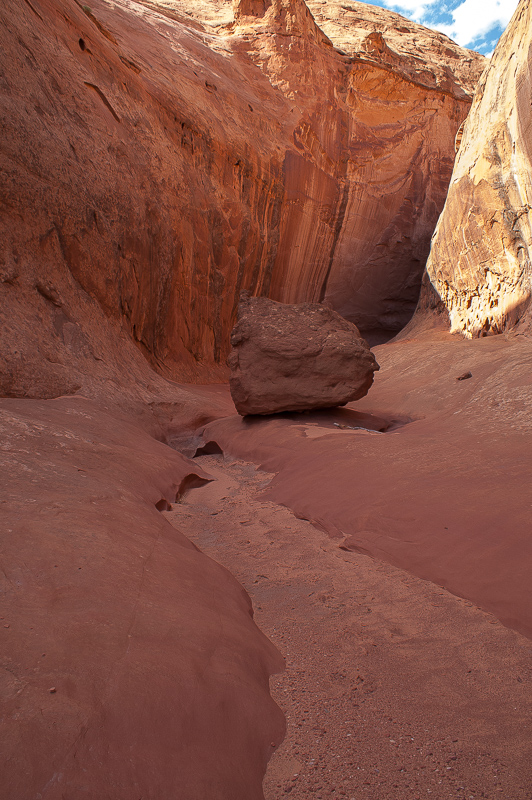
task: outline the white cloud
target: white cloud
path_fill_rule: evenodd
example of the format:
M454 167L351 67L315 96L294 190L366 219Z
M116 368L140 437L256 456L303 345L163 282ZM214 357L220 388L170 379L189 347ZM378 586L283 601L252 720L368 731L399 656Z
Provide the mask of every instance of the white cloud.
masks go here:
M428 26L441 30L463 46L472 45L473 42L496 26L504 29L510 20L520 0L464 0L453 10L448 12L452 17L452 23L448 24L439 21L442 17L442 0L380 0L384 5Z
M507 26L518 4L518 0L465 0L457 8L452 11L453 22L449 25L442 25L434 24L433 27L437 27L463 46L471 44L479 37L488 33L494 26L500 26L503 30Z
M419 22L421 22L427 11L431 6L435 0L382 0L383 4L388 7L403 14L413 20ZM365 2L370 2L370 0L365 0Z

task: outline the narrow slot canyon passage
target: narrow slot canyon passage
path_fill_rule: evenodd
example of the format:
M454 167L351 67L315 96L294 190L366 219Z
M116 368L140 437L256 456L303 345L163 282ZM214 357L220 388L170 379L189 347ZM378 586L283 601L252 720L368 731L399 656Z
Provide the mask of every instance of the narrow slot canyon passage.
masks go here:
M438 587L364 555L341 550L333 540L306 521L296 519L290 511L260 497L272 476L250 464L220 455L201 455L195 459L215 480L191 491L163 515L206 553L228 569L250 593L258 626L274 643L286 659L286 671L271 678L272 694L287 718L287 736L270 761L264 784L265 800L289 797L306 800L332 797L379 800L472 800L500 798L530 800L530 766L527 755L528 708L532 699L531 678L532 642L503 627L493 616Z
M532 143L532 0L505 0L496 27L486 29L489 9L463 28L459 9L482 1L286 0L5 0L0 3L2 138L0 417L1 659L0 800L532 800ZM444 31L487 54L459 46Z

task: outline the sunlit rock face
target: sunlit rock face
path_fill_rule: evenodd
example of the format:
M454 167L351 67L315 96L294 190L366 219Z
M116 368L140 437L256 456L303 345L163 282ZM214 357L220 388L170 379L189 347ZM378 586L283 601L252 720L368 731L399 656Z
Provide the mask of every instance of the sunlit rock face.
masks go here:
M136 382L145 360L166 378L203 381L222 378L240 290L285 302L324 301L363 329L401 327L412 313L432 230L443 204L454 155L454 136L467 112L482 58L389 12L357 3L322 5L293 0L254 2L167 0L141 5L128 0L92 0L89 7L59 0L5 1L0 8L3 130L0 156L4 179L1 243L2 393L11 396L55 397L102 385L111 389L134 373Z
M506 331L519 323L523 327L529 323L528 313L531 289L532 203L531 86L531 8L528 0L523 0L499 43L488 67L482 77L466 122L445 208L439 221L427 267L428 275L448 312L452 330L472 337Z

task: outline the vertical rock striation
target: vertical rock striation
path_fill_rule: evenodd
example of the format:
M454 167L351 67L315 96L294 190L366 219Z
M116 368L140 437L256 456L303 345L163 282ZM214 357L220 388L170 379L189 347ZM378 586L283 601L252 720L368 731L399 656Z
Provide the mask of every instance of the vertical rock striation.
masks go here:
M277 236L277 217L282 195L282 159L278 156L283 105L265 79L256 90L251 67L234 58L229 46L190 22L131 3L91 2L90 13L79 5L58 0L38 0L30 5L9 0L0 8L3 72L0 101L3 107L1 158L3 176L1 233L2 391L11 396L57 396L117 377L135 361L135 346L165 376L186 379L216 377L215 366L224 362L237 299L234 288L243 284L258 295L267 292ZM253 113L267 102L269 114Z
M470 98L484 60L479 55L463 50L443 36L414 25L398 15L355 2L339 4L304 3L300 0L275 0L264 5L261 15L237 12L237 29L252 59L285 96L295 116L290 133L292 144L284 156L284 188L279 241L269 296L284 302L324 301L364 331L379 328L398 331L410 318L417 302L422 272L439 211L443 206L454 159L454 138L468 110ZM248 3L236 3L237 9L247 8Z
M532 210L531 83L532 12L529 0L522 0L483 75L476 93L471 111L466 121L445 207L438 224L427 266L428 275L450 317L451 330L470 337L502 332L520 323L525 327L531 292Z
M313 6L316 19L303 0L216 0L92 1L90 7L61 0L6 1L1 8L2 201L0 275L2 342L1 393L10 396L52 397L77 392L98 394L141 372L144 358L165 378L202 381L223 377L240 290L285 302L324 301L362 329L402 327L413 311L432 230L443 204L452 165L455 133L467 112L482 58L392 13L355 2Z

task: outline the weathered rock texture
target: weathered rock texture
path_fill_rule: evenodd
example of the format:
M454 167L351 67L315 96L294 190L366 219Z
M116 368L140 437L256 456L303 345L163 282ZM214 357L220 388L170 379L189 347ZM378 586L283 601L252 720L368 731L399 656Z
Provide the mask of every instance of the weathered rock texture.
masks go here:
M532 115L530 106L532 24L530 2L523 0L499 43L478 87L470 114L466 122L445 208L439 221L427 267L428 275L449 314L452 331L459 331L470 337L507 330L520 321L526 322L531 292L532 268L532 154L531 137ZM419 309L426 307L430 289L428 285Z
M280 238L272 274L270 297L283 302L324 301L363 330L378 328L399 330L412 315L418 295L422 270L440 206L444 200L454 158L454 136L469 105L469 97L480 72L481 57L459 49L448 39L407 22L402 17L359 3L337 5L332 9L320 4L311 5L329 38L325 37L301 0L275 0L260 14L238 16L236 32L244 38L249 55L291 104L291 113L299 110L284 159L284 189L280 217ZM397 51L398 27L405 31L408 39ZM452 69L459 62L460 67L454 75ZM430 58L419 58L423 50Z
M13 396L51 397L83 391L101 395L141 378L144 356L163 376L196 381L221 376L241 288L287 302L324 300L363 328L400 328L413 309L430 236L443 202L452 165L454 133L466 115L482 58L393 14L357 2L319 11L323 34L302 0L274 0L270 3L239 3L221 2L91 0L90 6L63 0L7 0L1 4L2 203L1 240L2 393Z
M235 579L168 523L162 514L197 478L210 479L197 465L145 434L139 427L80 397L43 401L6 399L0 406L2 555L0 631L2 718L0 722L0 783L2 800L80 798L218 800L262 800L261 782L267 761L284 732L282 715L269 696L268 674L283 667L283 659L253 623L250 600Z
M318 304L287 305L261 298L252 298L244 294L240 300L237 323L231 335L232 350L229 357L231 394L237 410L241 415L254 414L269 414L286 411L299 411L340 406L366 395L373 382L373 374L379 367L369 347L355 326L330 309Z

